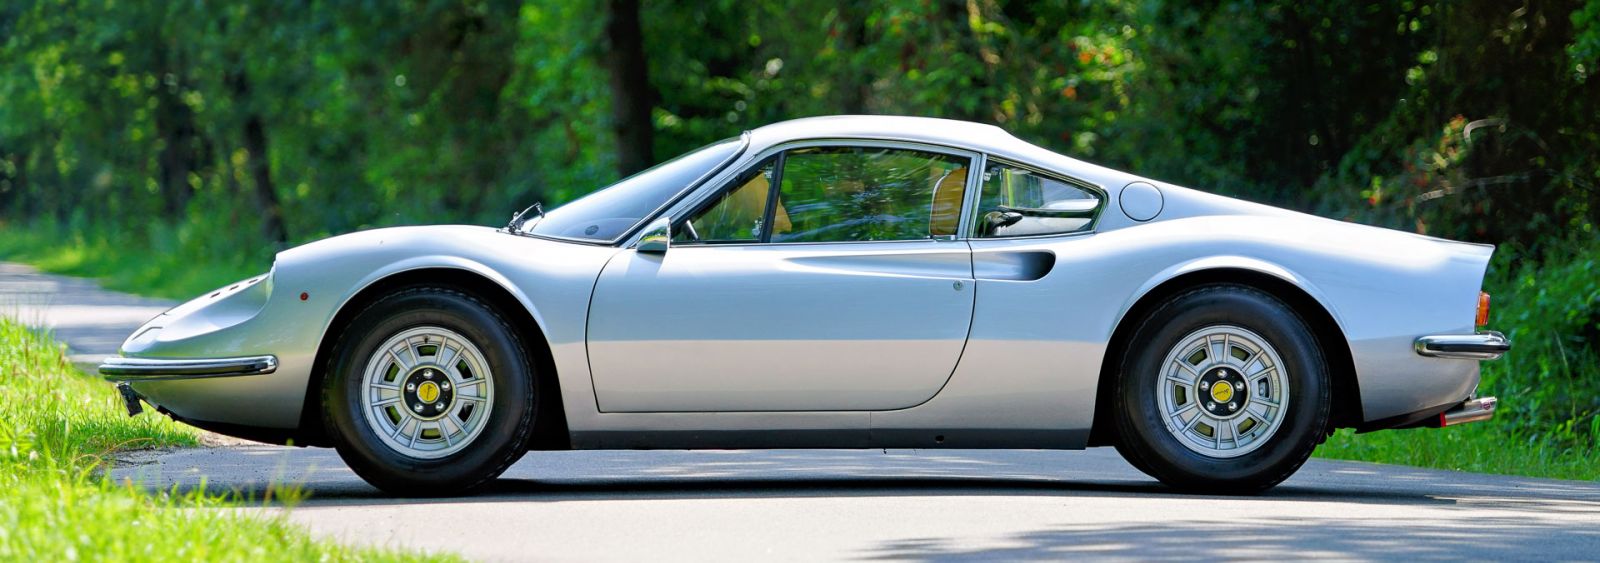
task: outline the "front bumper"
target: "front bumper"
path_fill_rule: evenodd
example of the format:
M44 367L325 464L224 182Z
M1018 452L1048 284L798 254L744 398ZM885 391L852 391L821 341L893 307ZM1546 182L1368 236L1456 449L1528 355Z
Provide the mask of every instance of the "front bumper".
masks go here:
M1511 348L1511 343L1502 333L1495 331L1486 331L1476 334L1434 335L1419 337L1414 344L1416 353L1423 356L1455 359L1494 360L1499 358Z
M273 373L278 367L277 357L270 355L229 358L195 358L173 359L113 357L106 359L97 369L105 379L113 381L152 381L260 375Z

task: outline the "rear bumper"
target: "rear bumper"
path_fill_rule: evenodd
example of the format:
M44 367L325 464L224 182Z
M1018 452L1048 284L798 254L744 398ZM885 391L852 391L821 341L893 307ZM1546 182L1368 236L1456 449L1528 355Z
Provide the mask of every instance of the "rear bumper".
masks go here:
M1511 343L1502 333L1495 331L1486 331L1469 335L1432 335L1420 337L1415 341L1414 347L1417 354L1428 357L1481 360L1496 360L1511 348Z
M1398 416L1367 422L1357 426L1357 431L1362 433L1388 429L1425 428L1440 428L1491 420L1499 403L1496 397L1474 397L1466 400L1428 408Z
M195 358L171 359L114 357L108 358L99 366L98 371L105 379L113 381L149 381L261 375L273 373L279 367L276 356L265 355L230 358Z

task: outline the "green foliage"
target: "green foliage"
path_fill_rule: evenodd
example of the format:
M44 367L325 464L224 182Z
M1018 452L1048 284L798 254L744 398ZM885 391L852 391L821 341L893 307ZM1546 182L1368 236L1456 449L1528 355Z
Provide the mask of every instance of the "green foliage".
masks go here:
M1593 450L1600 441L1600 241L1591 238L1568 249L1552 253L1543 264L1519 260L1514 252L1496 256L1495 271L1486 285L1491 295L1502 296L1494 304L1491 325L1503 329L1516 345L1502 360L1485 364L1482 388L1507 396L1501 423L1516 435L1535 441Z
M49 218L21 225L0 220L0 258L25 261L52 272L98 279L109 289L177 300L185 300L223 286L267 271L271 264L271 254L259 244L259 234L252 230L241 231L231 226L211 224L203 216L195 222L176 224L153 222L136 229L85 225L79 220L60 225Z
M1409 85L1400 104L1344 157L1336 168L1318 181L1323 213L1449 237L1501 244L1525 251L1533 259L1575 235L1592 238L1595 224L1600 221L1600 161L1592 150L1600 141L1600 84L1573 72L1564 52L1577 41L1568 16L1581 7L1575 2L1532 4L1509 10L1498 4L1469 2L1439 4L1431 17L1439 38L1419 53L1405 75Z
M1573 60L1574 70L1580 79L1585 79L1598 70L1595 65L1600 62L1600 1L1589 0L1571 14L1571 21L1575 31L1575 41L1567 49Z
M282 246L354 230L396 224L460 222L496 224L534 199L555 206L613 181L619 161L618 128L650 127L657 161L747 129L788 118L839 113L885 113L951 117L993 123L1047 148L1168 181L1354 221L1500 245L1496 272L1517 271L1490 279L1506 314L1517 315L1518 351L1486 369L1486 385L1536 392L1538 409L1508 405L1507 431L1543 444L1575 444L1553 429L1592 422L1596 349L1591 322L1556 317L1594 308L1581 288L1600 217L1600 85L1600 0L1464 0L1301 2L1274 0L1047 2L969 0L644 2L638 10L650 91L621 88L604 56L615 48L599 3L460 0L417 2L135 2L100 0L23 0L0 5L0 254L106 279L115 287L179 298L262 271ZM612 105L646 99L650 123L613 123ZM1564 394L1532 376L1574 380Z
M647 1L642 8L658 161L761 124L794 117L839 113L893 113L944 116L995 123L1047 147L1184 184L1366 222L1533 249L1548 233L1594 224L1600 196L1600 83L1586 79L1596 49L1596 3L1572 0L1507 9L1491 0L1307 3L1281 1L1030 3L989 0L899 0L869 5L803 0L751 2L717 1L686 4ZM200 242L221 251L266 256L283 245L374 226L457 221L494 224L530 200L567 201L614 179L605 30L591 3L496 1L314 4L300 7L259 0L226 4L32 0L0 9L0 129L0 212L23 224L46 219L71 230L94 226L131 245L144 244L150 223L201 224L195 231L256 234Z
M218 561L297 560L344 561L449 559L435 556L403 556L392 552L347 548L316 540L281 517L245 518L224 509L238 503L202 491L149 493L133 485L112 483L102 476L114 451L141 448L195 445L196 431L152 414L129 419L122 409L121 400L110 385L83 376L64 359L62 346L6 318L0 322L0 413L6 424L0 426L0 560L137 560ZM296 491L274 491L291 495L289 501L299 497Z

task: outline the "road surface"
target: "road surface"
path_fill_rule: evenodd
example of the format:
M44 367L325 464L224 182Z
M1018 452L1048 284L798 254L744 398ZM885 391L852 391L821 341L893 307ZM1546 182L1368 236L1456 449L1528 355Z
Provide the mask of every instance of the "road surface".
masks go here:
M205 485L215 492L238 491L260 500L268 483L296 484L312 496L287 512L291 520L338 541L458 553L474 559L710 561L877 559L1027 559L1080 557L1148 559L1398 559L1593 560L1600 557L1600 484L1505 477L1315 459L1283 485L1259 497L1176 495L1132 469L1108 449L1079 452L1003 451L887 451L531 452L487 493L463 499L391 499L362 483L329 450L252 446L149 453L133 458L113 475L159 489Z
M94 367L105 357L116 354L121 344L136 328L174 305L171 301L146 298L102 289L92 280L44 274L29 266L15 263L0 262L0 315L10 316L30 325L51 330L59 340L69 345L72 361L82 367Z
M253 501L236 510L249 514L282 514L322 536L350 543L452 552L483 560L583 560L1050 559L1087 557L1133 559L1283 559L1309 557L1345 559L1600 559L1600 483L1529 479L1315 459L1285 484L1259 497L1176 495L1128 466L1111 451L871 451L534 452L482 495L451 499L402 499L386 497L357 479L331 451L234 443L230 446L132 453L121 459L111 477L156 489L201 487L261 500L271 484L289 485L310 496L286 509L281 503ZM40 274L26 267L0 263L0 311L55 330L85 362L113 353L124 335L169 304L99 290L90 282Z

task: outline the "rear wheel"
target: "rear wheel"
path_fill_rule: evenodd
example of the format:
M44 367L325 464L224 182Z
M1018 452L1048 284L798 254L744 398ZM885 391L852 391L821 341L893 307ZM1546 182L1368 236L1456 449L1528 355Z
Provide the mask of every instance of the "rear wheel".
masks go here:
M526 451L535 412L537 385L529 358L509 323L490 306L466 294L446 288L409 288L374 302L352 320L337 343L323 386L324 421L342 458L359 476L388 493L431 496L457 494L480 487L499 475Z
M1134 466L1169 485L1198 492L1245 493L1263 491L1286 479L1308 459L1327 425L1331 400L1328 370L1310 328L1290 307L1262 291L1242 286L1222 285L1199 288L1177 295L1153 311L1134 332L1117 386L1118 449Z

